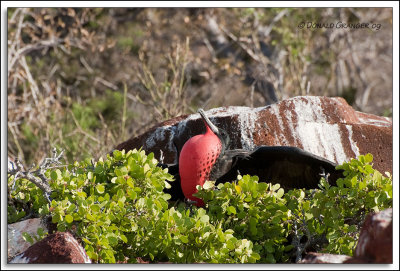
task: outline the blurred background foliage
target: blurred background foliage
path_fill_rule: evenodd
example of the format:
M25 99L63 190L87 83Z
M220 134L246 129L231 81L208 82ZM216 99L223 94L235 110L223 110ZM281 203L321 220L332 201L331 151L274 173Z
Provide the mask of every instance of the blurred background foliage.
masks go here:
M199 107L208 108L233 105L259 107L298 95L342 96L357 110L390 117L392 113L392 9L386 8L8 8L8 156L20 158L25 165L42 160L54 147L66 149L66 162L101 156L110 151L115 145L140 134L157 123L179 115L194 113ZM369 23L381 24L380 29L307 28L307 22L322 23ZM297 27L302 22L306 23L304 30Z

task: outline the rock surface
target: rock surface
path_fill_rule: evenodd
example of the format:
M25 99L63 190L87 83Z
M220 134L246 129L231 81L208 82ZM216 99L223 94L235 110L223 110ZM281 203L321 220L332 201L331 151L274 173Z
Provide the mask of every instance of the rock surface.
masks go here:
M46 225L42 223L41 218L32 218L34 219L29 219L19 222L8 225L8 254L8 259L12 258L16 255L24 251L32 245L23 239L22 235L25 231L32 236L36 236L38 228L43 228L46 232Z
M365 220L361 230L359 240L354 255L354 259L347 261L350 263L373 263L388 264L393 263L393 212L392 208L390 208L374 214L369 214Z
M85 263L91 263L91 262L84 249L78 242L70 233L66 232L57 232L48 236L42 240L29 247L27 250L22 253L17 255L10 263L22 263L55 264Z
M393 264L393 221L392 223L393 213L392 208L388 208L378 213L370 214L367 216L362 227L357 245L353 257L342 255L328 254L309 252L300 263L334 263L357 264Z
M311 96L299 96L264 107L254 108L236 106L216 108L207 111L206 113L217 126L227 131L231 139L230 149L243 148L251 150L260 145L273 146L295 146L339 164L366 153L372 153L374 157L374 168L382 172L388 171L392 173L392 119L381 117L356 111L342 98L338 97L334 98ZM156 158L164 157L162 163L177 163L177 152L189 138L205 131L203 122L198 114L181 116L162 122L141 135L130 139L118 145L114 149L123 150L129 150L142 147L146 152L154 152Z
M303 260L300 261L300 263L305 264L327 263L343 263L347 260L351 259L351 257L346 255L342 255L328 254L322 253L310 252L305 256Z

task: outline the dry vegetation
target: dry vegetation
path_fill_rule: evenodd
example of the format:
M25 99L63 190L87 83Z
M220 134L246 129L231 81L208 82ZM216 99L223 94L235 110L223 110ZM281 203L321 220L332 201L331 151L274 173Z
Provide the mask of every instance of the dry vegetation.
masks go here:
M67 163L89 157L98 157L108 152L117 144L144 131L159 122L178 115L195 112L198 107L209 108L232 105L261 106L298 95L342 96L357 110L391 117L392 109L392 10L388 8L307 8L303 9L275 8L162 9L102 8L23 8L8 10L8 156L18 158L26 164L41 160L55 147L65 149ZM341 21L348 23L368 23L382 24L380 29L297 28L300 22L336 23Z

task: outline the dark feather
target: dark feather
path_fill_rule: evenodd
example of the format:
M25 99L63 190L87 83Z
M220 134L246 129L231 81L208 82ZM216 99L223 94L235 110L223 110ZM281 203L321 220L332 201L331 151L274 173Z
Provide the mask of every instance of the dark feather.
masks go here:
M303 188L309 189L313 188L317 188L321 177L328 174L328 180L331 185L335 185L337 179L342 176L342 172L335 169L336 164L328 160L296 147L280 146L261 146L256 149L248 156L235 156L232 168L216 180L216 184L235 180L239 171L241 175L254 175L258 176L260 182L280 183L282 187L286 189Z

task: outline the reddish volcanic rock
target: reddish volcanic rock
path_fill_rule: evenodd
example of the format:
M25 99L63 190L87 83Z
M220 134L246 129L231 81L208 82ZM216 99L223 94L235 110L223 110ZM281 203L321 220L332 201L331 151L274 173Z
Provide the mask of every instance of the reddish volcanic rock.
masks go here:
M363 226L361 230L359 240L356 248L353 257L344 255L326 254L312 252L307 254L305 257L300 263L334 263L357 264L366 264L370 263L379 264L389 264L393 263L393 237L392 208L390 208L377 213L368 215L364 222Z
M392 208L390 208L374 214L369 214L365 220L361 230L359 240L354 255L354 259L347 262L351 263L384 263L388 264L393 263L393 224L392 219L393 217Z
M91 263L91 262L84 249L78 242L70 233L66 232L58 232L48 236L42 240L36 243L30 247L24 252L16 256L10 263L19 263L58 264L81 263Z
M343 263L347 260L351 259L351 257L346 255L342 255L328 254L322 253L310 252L305 256L303 260L300 261L300 263L305 264L325 263Z
M392 123L391 119L355 111L343 98L337 98L306 96L301 96L285 100L269 106L254 108L236 106L216 108L206 111L207 116L218 126L226 130L231 138L231 144L230 149L243 148L250 150L262 145L271 146L295 146L340 164L361 154L372 153L374 157L374 167L382 172L388 171L392 173ZM185 142L190 138L205 131L203 122L198 113L174 118L157 125L138 137L132 138L118 145L115 149L122 150L129 150L142 147L146 152L154 152L156 158L160 160L161 155L164 163L177 163L177 157L176 146L180 150Z

